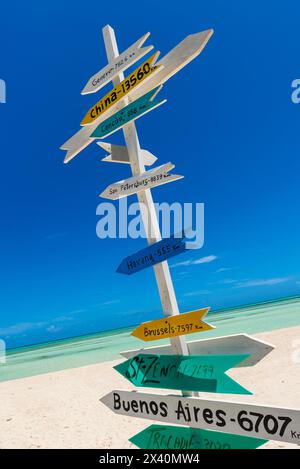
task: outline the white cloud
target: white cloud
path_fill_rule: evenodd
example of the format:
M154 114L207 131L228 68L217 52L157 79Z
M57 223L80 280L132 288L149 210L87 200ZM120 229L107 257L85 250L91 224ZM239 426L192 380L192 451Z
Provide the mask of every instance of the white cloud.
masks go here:
M189 292L183 295L184 296L186 297L191 296L203 295L207 295L211 293L211 291L207 290L196 290L198 291Z
M223 279L218 282L221 284L229 285L231 284L238 283L238 281L234 279Z
M263 279L249 280L240 282L234 287L237 288L244 288L260 286L271 286L275 285L289 281L292 277L276 277L278 278Z
M61 328L56 326L52 324L53 325L51 325L45 329L47 330L47 331L51 333L59 332L59 331L63 329Z
M34 323L30 322L25 322L21 323L18 323L14 325L9 326L5 328L1 328L0 331L0 336L15 335L22 334L27 331L34 329L38 329L43 327L47 325L47 323L45 322L38 322Z
M198 259L193 260L189 260L176 263L170 266L173 267L171 268L182 266L186 266L195 265L213 262L213 261L217 259L217 256L213 255L209 255L209 256L202 257Z
M218 269L217 268L216 273L220 273L232 270L232 268L230 267L222 267Z

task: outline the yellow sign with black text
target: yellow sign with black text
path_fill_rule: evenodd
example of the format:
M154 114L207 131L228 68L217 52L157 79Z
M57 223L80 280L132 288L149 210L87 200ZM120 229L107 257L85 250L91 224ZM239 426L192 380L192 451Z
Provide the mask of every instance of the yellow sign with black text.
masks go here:
M133 89L136 89L139 84L145 81L152 73L160 68L160 67L154 65L160 53L156 52L118 85L108 93L91 108L85 116L81 123L82 126L90 125L92 124L109 109L115 104L129 95Z
M213 326L203 321L203 319L209 310L211 308L205 308L193 311L168 317L143 323L136 328L131 334L132 335L144 341L150 341L179 336L197 332L207 331L215 328Z

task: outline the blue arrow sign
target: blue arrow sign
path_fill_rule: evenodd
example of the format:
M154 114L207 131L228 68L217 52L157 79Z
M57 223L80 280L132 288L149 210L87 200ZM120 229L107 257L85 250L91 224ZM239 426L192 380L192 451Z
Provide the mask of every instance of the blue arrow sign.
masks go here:
M144 95L128 105L123 108L110 117L105 120L101 123L99 125L90 136L92 138L103 138L113 133L117 130L121 128L126 124L131 121L135 120L153 109L167 101L165 100L154 100L157 94L161 88L161 86L159 86Z
M175 237L174 235L169 238L166 238L147 247L139 251L134 254L123 259L117 270L118 273L126 274L129 275L156 264L182 253L188 250L185 233L183 231L180 237Z

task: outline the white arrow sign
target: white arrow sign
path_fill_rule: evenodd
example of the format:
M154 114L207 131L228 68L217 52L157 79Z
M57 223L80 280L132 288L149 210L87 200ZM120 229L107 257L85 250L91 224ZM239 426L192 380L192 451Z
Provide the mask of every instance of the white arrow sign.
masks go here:
M104 86L110 81L119 73L126 70L128 68L153 49L152 45L142 48L141 47L147 39L151 33L147 33L143 36L135 43L121 54L113 61L101 70L91 77L85 86L81 93L81 94L85 94L92 93L96 92Z
M126 196L137 193L141 191L161 185L183 178L184 176L172 174L168 173L176 166L169 162L153 169L145 172L140 175L129 178L110 185L100 194L100 198L101 197L113 200L119 199Z
M212 355L235 354L244 354L251 355L246 359L238 363L237 363L235 367L241 367L254 366L273 350L274 346L266 342L257 339L245 334L236 334L227 336L188 342L187 343L190 355ZM120 354L127 359L140 354L148 354L171 355L176 354L173 347L169 344L164 346L160 346L122 352Z
M201 53L213 33L212 29L188 36L157 63L155 64L163 66L157 73L148 79L144 84L142 83L136 91L134 91L129 101L134 101L160 84L165 82ZM66 142L60 148L68 151L63 162L67 163L91 143L96 139L90 137L99 124L104 120L103 115L97 122L81 129ZM117 110L124 107L124 102L116 104L114 110L108 110L104 118L108 118Z
M296 444L300 444L300 409L294 409L245 404L238 402L219 401L171 395L163 396L155 394L150 394L116 390L101 398L101 402L117 414L191 427L253 437L287 442Z
M111 144L99 141L95 142L110 154L106 156L101 161L108 162L112 162L130 164L130 160L127 147L125 146ZM145 166L152 166L157 159L152 153L144 149L141 149L142 161Z

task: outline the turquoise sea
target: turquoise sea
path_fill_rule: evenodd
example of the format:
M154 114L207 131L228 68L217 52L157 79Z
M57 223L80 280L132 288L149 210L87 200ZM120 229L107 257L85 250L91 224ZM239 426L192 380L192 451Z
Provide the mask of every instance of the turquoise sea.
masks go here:
M71 368L112 360L120 358L119 352L127 350L157 345L158 341L148 342L143 342L129 335L134 327L120 329L32 346L8 350L6 364L0 364L0 381L4 381ZM239 333L256 333L300 325L300 297L285 299L214 312L210 312L206 320L217 328L213 330L186 336L188 341ZM167 339L159 341L159 344L168 343Z

